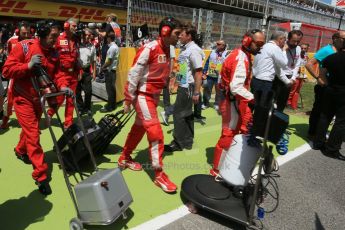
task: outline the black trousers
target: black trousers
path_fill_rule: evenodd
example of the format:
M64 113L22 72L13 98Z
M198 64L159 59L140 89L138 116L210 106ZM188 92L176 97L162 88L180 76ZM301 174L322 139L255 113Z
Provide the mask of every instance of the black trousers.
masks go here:
M91 106L92 90L92 79L90 71L84 71L82 75L81 79L78 83L76 90L76 98L77 104L79 109L87 110L91 110ZM83 90L85 95L84 100L83 99L81 93Z
M170 94L169 89L168 87L164 87L163 90L163 102L164 108L170 106L171 106L170 98Z
M285 83L282 82L279 78L275 77L272 88L275 93L275 99L277 106L277 110L281 112L283 112L287 104L291 88L292 87L287 87Z
M325 87L319 85L315 85L314 90L314 101L311 113L310 114L309 121L309 125L308 134L312 136L315 136L317 131L317 128L320 117L322 105L322 99L325 91ZM326 135L326 133L323 134Z
M173 120L174 118L174 131L173 136L174 140L181 148L192 147L193 143L194 133L194 118L192 109L193 107L192 95L193 93L193 88L192 86L189 88L178 87L177 91L177 95L174 107Z
M321 113L317 125L317 129L316 133L315 144L319 145L325 140L325 136L327 132L328 128L333 117L336 116L335 122L334 124L327 142L325 146L328 152L335 152L341 149L341 146L345 136L345 87L334 87L330 86L323 89L323 95L321 105Z
M272 85L273 85L272 81L261 80L254 77L253 76L251 83L251 91L254 95L255 96L259 90L260 91L265 95L261 95L263 96L266 96L267 93L271 91L272 91Z
M201 93L199 97L199 102L196 104L194 104L194 117L199 118L201 117L202 109L202 102L203 104L202 99Z
M109 109L115 109L116 107L116 90L115 86L116 80L116 71L106 71L105 74L105 79L106 89L108 97L108 105L107 105Z

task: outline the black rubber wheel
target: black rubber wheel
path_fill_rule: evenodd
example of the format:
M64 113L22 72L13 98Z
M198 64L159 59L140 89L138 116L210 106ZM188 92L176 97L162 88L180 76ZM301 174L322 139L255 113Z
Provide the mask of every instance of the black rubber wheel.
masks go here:
M70 224L69 227L70 225L70 230L83 230L83 225L81 221L77 218L74 218L70 220Z

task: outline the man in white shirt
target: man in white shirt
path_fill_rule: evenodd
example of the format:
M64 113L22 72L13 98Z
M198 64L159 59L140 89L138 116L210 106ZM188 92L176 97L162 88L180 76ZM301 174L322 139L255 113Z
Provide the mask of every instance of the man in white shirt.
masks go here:
M91 116L91 109L92 87L92 78L95 79L96 75L96 51L95 47L91 42L92 31L88 28L85 28L83 36L83 41L80 45L79 49L82 72L79 76L78 81L76 92L76 99L80 114L86 113ZM85 95L84 101L81 95L82 90L84 91ZM91 77L91 70L93 71Z
M287 66L288 61L284 53L288 46L285 46L286 36L285 32L279 31L273 33L270 41L264 45L259 54L255 56L253 64L253 77L251 83L251 89L255 96L256 91L261 91L265 94L272 90L273 82L276 76L277 76L280 81L287 85L291 85L292 81L288 79L285 75L281 75L281 69Z
M301 64L301 60L300 56L301 52L301 48L302 47L298 46L301 41L303 37L302 31L298 30L291 30L288 35L287 45L288 47L284 53L288 61L287 66L281 70L281 77L285 76L293 82L294 82L299 75L299 69ZM277 110L282 112L286 106L289 95L291 89L291 85L287 85L276 79L273 84L273 88L276 94Z
M101 68L101 71L105 71L105 77L106 89L108 97L108 103L101 110L101 112L110 112L116 109L116 92L115 88L116 78L116 69L118 64L119 52L119 47L116 45L115 40L116 38L115 33L111 32L107 35L107 41L109 48L107 52L106 58L105 62Z
M174 140L168 145L163 146L166 152L182 151L184 149L191 149L193 144L194 134L194 126L193 103L198 105L200 98L200 89L202 81L202 74L203 60L205 55L201 48L193 41L197 41L197 30L192 26L185 26L179 36L180 42L184 45L181 49L178 59L178 66L177 80L179 84L177 91L176 102L175 100L173 119L174 117L174 131L173 136Z

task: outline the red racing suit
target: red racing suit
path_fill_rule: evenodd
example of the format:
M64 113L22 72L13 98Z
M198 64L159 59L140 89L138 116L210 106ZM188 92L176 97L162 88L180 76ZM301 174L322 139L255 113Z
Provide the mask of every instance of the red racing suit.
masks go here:
M8 128L8 123L9 119L12 114L13 103L12 90L13 81L10 78L9 83L7 89L7 103L4 104L4 114L0 128ZM11 51L19 42L19 37L17 36L12 36L7 42L7 54L9 55Z
M227 151L231 145L234 136L239 133L248 133L247 124L252 119L251 111L248 106L248 102L253 101L255 96L248 90L250 85L251 71L251 59L250 54L244 51L240 48L239 48L232 51L226 59L222 66L220 87L221 91L221 100L219 105L219 109L222 117L222 131L221 136L216 145L214 155L213 169L218 170L219 162L223 153Z
M144 134L146 133L149 144L149 153L153 168L158 169L162 169L162 156L164 149L164 138L156 108L158 104L161 91L166 85L170 70L170 48L165 48L160 38L147 44L140 48L136 55L133 65L129 73L125 89L125 103L128 105L132 104L136 112L135 122L132 127L127 137L125 145L122 153L125 157L129 157L132 152L141 140Z
M59 59L60 63L57 75L55 75L54 81L59 90L64 87L68 87L75 93L78 82L78 76L80 71L80 67L78 62L79 54L79 49L78 44L75 39L69 39L66 33L64 31L58 38L55 47L59 55ZM73 120L73 110L74 112L73 99L69 97L66 99L65 118L64 127L66 128L73 124ZM57 111L56 110L63 102L65 98L63 95L57 98L58 107L56 108L50 108L48 111L48 115L52 117Z
M40 44L38 39L31 39L29 40L25 40L17 44L8 57L3 68L4 77L11 79L13 82L13 104L17 119L22 129L19 142L15 148L15 151L19 154L27 154L32 163L34 169L32 175L33 179L39 182L45 180L47 176L46 172L48 168L47 164L44 161L44 154L40 142L40 137L39 122L42 114L42 110L38 93L34 88L31 81L31 77L33 77L32 71L28 69L28 64L30 61L32 56L39 54L42 56L42 65L47 71L50 76L54 76L58 59L58 56L55 50L51 49L44 49Z

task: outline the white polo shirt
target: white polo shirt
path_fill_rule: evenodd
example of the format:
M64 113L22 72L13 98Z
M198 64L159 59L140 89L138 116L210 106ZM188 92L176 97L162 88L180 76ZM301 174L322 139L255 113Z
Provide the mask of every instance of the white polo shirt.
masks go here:
M190 84L194 84L194 74L196 69L202 68L203 64L203 60L205 57L205 55L202 49L197 45L196 45L194 41L192 41L181 47L181 51L178 57L179 71L178 69L177 78L178 83L179 81L179 86L181 87L188 88Z

